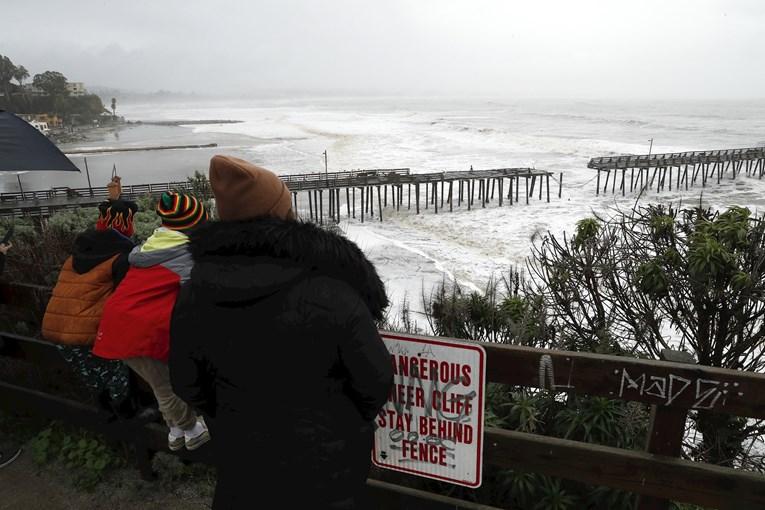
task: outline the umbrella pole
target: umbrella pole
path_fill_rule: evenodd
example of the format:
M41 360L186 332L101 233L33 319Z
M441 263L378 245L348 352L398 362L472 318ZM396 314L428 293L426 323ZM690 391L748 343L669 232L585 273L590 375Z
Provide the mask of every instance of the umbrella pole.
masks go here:
M22 196L22 200L24 200L25 199L23 187L20 178L20 174L17 174L17 178L20 190Z
M87 162L87 158L85 156L84 161L84 163L86 168L86 172L88 183L91 198L93 196L93 192L90 179L88 166Z

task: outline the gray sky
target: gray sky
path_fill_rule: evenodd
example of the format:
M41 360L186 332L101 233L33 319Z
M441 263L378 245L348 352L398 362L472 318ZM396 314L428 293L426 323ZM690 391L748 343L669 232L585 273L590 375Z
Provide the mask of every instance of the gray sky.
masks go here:
M72 81L138 91L167 90L219 94L255 94L267 90L393 94L489 95L511 97L610 98L760 98L765 96L765 2L758 0L537 0L520 2L509 0L252 0L248 1L148 0L31 0L23 2L3 0L0 52L34 73L58 69Z

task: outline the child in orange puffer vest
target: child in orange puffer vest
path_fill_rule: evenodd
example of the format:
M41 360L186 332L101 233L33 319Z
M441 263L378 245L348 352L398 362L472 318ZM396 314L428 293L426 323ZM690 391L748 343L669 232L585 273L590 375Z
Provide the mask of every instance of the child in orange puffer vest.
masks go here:
M99 216L94 228L77 235L72 255L65 261L47 306L42 325L42 334L46 340L59 344L59 351L78 374L86 386L90 388L105 407L124 416L132 414L133 403L129 399L129 372L126 366L118 361L107 361L93 356L91 352L98 328L104 304L125 275L129 267L128 255L135 245L131 238L134 232L133 219L138 207L134 202L110 199L99 204Z

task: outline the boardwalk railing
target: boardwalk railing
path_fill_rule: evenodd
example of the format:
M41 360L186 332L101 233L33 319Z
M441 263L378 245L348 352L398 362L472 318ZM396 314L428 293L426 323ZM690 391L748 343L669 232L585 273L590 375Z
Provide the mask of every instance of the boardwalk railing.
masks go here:
M54 187L48 190L38 190L19 192L0 192L0 205L22 202L44 201L59 198L85 198L92 197L104 199L108 196L108 189L105 185L100 187L84 188ZM180 190L190 190L191 186L188 181L146 184L122 185L122 192L125 197L130 198L139 197L148 194L157 194L165 191Z
M688 411L703 410L759 419L765 419L765 375L703 366L681 362L659 361L585 353L548 350L482 342L487 354L487 381L550 391L592 395L647 404L652 408L647 451L628 450L490 427L484 430L484 463L504 468L540 473L594 485L611 487L641 494L638 510L667 509L669 500L691 503L706 507L741 510L765 508L765 477L756 473L680 459L685 421ZM0 381L0 405L68 419L79 425L93 428L97 419L104 419L97 411L81 404L19 386L10 381ZM407 499L448 508L485 509L489 507L408 488L399 484L370 480L370 490L387 502ZM47 366L55 362L55 350L48 342L0 332L0 357L22 359ZM159 426L149 425L132 431L121 421L114 430L103 432L140 446L145 452L165 450L165 435ZM39 306L41 288L18 285L0 286L0 298L14 300L14 305ZM144 474L150 457L147 452L142 458ZM397 474L397 480L404 481L409 475ZM389 505L378 508L399 508L395 502ZM210 457L201 458L192 456L195 460L212 461Z

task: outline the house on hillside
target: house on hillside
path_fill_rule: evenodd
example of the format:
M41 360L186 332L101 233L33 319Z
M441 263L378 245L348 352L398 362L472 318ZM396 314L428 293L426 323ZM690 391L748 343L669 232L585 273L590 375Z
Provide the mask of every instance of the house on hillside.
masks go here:
M86 95L87 91L83 82L66 82L66 88L70 96L78 97ZM47 94L45 91L35 86L31 83L27 83L22 86L22 91L24 95L35 97L46 96Z
M48 95L43 90L35 86L31 83L27 83L22 86L22 90L23 94L34 97L38 97Z
M87 94L87 90L86 90L83 82L67 82L66 87L70 96L78 97L79 96L83 96Z
M18 114L19 117L25 120L30 124L34 125L34 123L45 124L47 129L52 128L57 128L63 126L63 119L55 114Z
M48 124L44 122L40 122L38 121L32 120L29 124L42 133L47 136L49 135L50 131Z

